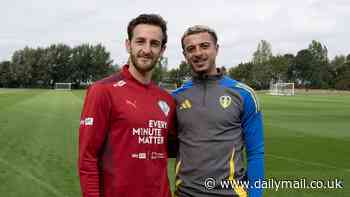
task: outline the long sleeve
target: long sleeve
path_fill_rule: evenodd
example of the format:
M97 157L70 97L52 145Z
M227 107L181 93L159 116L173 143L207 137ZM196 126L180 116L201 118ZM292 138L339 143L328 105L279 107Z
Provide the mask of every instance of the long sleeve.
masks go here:
M97 84L90 87L87 91L83 108L81 115L79 134L79 155L78 164L81 188L83 197L101 197L101 174L99 166L99 160L107 134L109 127L109 118L111 103L107 93L104 89L103 85Z
M247 158L247 175L249 183L250 184L248 189L249 197L261 197L263 194L263 190L260 188L255 188L254 185L255 182L264 179L264 146L263 127L262 114L259 108L259 104L255 95L252 90L245 98L244 103L244 111L243 115L242 124L244 134L244 138L246 146Z

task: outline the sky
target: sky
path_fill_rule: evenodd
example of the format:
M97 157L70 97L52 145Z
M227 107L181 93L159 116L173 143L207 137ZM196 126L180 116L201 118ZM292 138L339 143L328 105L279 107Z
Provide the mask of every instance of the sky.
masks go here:
M184 59L181 48L181 37L186 28L196 24L206 25L214 29L218 33L219 53L217 59L217 66L231 67L243 62L249 62L259 42L264 39L271 44L273 55L289 53L296 54L299 50L307 48L312 40L316 40L328 47L328 55L330 59L337 55L345 55L350 54L350 26L348 21L350 17L350 0L219 0L214 1L204 0L175 0L171 1L161 0L61 0L1 0L0 7L0 61L10 60L14 51L22 49L26 46L34 48L41 47L46 47L52 44L63 43L73 47L84 43L95 44L102 43L111 54L111 59L118 64L124 64L128 57L124 43L127 36L126 26L130 20L143 13L155 13L161 15L168 23L168 44L164 56L168 58L168 68L174 68Z

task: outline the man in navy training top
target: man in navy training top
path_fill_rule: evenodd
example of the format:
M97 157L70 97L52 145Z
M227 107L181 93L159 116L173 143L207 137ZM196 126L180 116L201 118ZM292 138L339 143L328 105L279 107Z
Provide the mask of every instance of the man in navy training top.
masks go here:
M176 175L176 188L175 195L179 197L226 197L230 196L243 197L261 197L263 192L260 188L254 187L256 182L263 180L264 176L264 147L262 114L258 100L253 90L246 85L223 75L220 69L216 68L216 58L219 48L216 32L209 27L197 25L187 29L183 35L181 41L184 56L193 69L193 79L172 93L176 99L177 128L179 151L177 156ZM231 183L233 187L221 188L221 181ZM243 150L246 150L247 166L245 166Z

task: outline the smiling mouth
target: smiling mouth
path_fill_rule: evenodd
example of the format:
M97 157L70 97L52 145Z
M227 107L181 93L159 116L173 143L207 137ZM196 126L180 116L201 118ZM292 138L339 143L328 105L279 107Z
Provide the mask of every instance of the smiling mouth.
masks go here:
M192 62L197 65L202 65L206 63L206 60L196 60Z
M138 58L142 61L152 61L152 58L148 57L140 57Z

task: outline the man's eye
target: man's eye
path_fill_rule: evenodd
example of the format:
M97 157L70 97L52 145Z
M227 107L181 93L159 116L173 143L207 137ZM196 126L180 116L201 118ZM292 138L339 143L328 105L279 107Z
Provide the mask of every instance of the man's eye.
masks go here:
M194 47L189 47L189 49L188 47L186 51L190 53L194 51Z
M136 40L137 45L138 44L142 44L144 42L141 40Z
M202 43L201 48L206 49L210 47L210 45L206 43L207 44L203 44Z
M156 42L150 44L152 45L150 46L155 47L159 47L160 45L160 43Z

